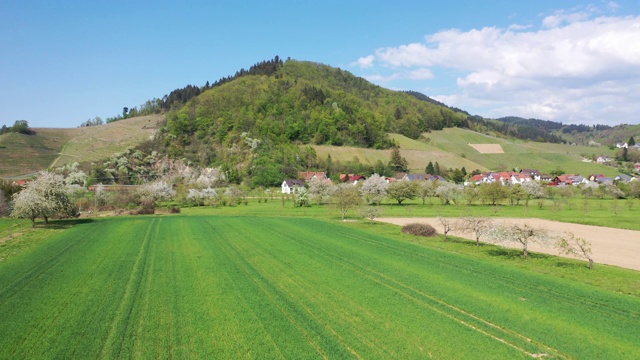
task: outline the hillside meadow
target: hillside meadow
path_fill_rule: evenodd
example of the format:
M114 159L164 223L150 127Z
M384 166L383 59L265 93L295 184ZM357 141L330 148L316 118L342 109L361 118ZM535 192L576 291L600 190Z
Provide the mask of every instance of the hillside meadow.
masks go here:
M98 126L71 128L34 128L35 134L27 135L12 133L0 135L0 178L13 178L30 176L39 171L52 167L56 167L75 162L81 163L100 162L110 157L115 153L124 151L128 148L136 146L145 141L150 140L157 130L160 122L164 119L164 115L151 115L126 119Z
M428 162L437 162L444 168L464 168L469 172L473 170L488 171L533 168L548 173L559 169L567 173L588 175L602 173L608 176L618 175L616 168L593 163L582 162L582 154L590 157L604 155L613 157L614 151L604 147L577 146L505 139L479 133L464 128L448 128L423 134L423 140L414 140L399 134L390 134L391 138L399 145L402 156L407 159L410 171L423 174ZM360 162L373 165L379 160L385 163L390 159L389 150L379 150L348 147L314 146L319 158L325 158L330 154L333 161L352 161L356 156ZM504 154L481 154L469 144L498 144L504 149Z
M550 358L636 358L640 355L636 330L640 322L640 299L556 276L533 272L496 261L420 244L386 233L391 227L299 217L226 216L212 211L208 214L112 218L77 221L70 229L53 229L44 240L0 262L0 315L5 326L0 327L0 358L216 357L221 358L526 358L542 356Z

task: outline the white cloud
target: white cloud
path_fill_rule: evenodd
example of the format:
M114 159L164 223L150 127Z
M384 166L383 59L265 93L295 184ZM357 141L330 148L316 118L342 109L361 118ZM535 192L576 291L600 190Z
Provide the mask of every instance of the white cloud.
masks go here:
M613 1L605 1L607 8L611 11L615 11L619 9L620 7L620 6L617 2Z
M544 18L540 29L528 30L517 24L507 29L492 27L463 31L455 29L445 30L426 36L424 42L377 49L374 55L369 55L366 62L397 70L395 79L432 79L441 76L434 76L433 70L444 69L454 73L456 88L450 96L441 95L440 99L453 100L457 103L444 102L464 109L466 105L479 104L492 113L516 112L525 117L539 116L543 118L567 122L571 119L598 122L639 122L640 118L629 118L640 112L640 105L635 104L640 96L640 87L634 84L640 83L640 16L614 17L592 17L598 10L588 7L581 11L559 12ZM626 118L616 119L608 116L612 111ZM616 104L616 111L606 104ZM394 80L386 76L385 81Z
M553 15L545 17L542 22L545 27L550 28L554 28L559 26L566 22L570 24L576 22L586 20L591 16L588 13L584 12L566 13L561 11Z
M368 56L359 58L358 60L350 64L353 66L358 66L362 68L368 68L372 67L375 59L375 55L370 55Z
M423 80L435 78L431 70L427 68L421 68L409 72L407 77L410 79L417 80Z
M508 31L509 30L519 31L529 29L533 27L533 25L531 25L512 24L508 27Z
M419 68L414 70L408 71L396 72L389 75L374 74L372 75L366 75L363 77L369 81L384 83L399 79L420 80L425 80L432 79L434 76L430 69L426 68Z

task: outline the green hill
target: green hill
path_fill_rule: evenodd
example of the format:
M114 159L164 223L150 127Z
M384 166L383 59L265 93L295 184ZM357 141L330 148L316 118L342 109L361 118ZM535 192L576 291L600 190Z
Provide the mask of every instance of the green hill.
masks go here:
M460 110L448 107L421 94L401 92L381 88L343 70L316 63L291 60L284 62L277 58L261 63L204 87L190 86L176 90L162 100L153 99L154 108L134 109L136 114L171 109L161 115L139 116L102 125L69 129L36 129L36 135L7 134L0 136L0 155L4 156L0 168L0 177L16 177L54 166L59 166L72 162L101 164L104 159L154 138L144 149L153 149L173 159L184 159L196 165L222 167L232 182L248 181L255 186L275 186L288 177L295 177L299 170L325 170L332 160L348 165L333 170L347 171L350 164L386 165L389 160L389 148L398 146L411 171L422 172L429 162L438 162L441 167L483 171L519 168L537 168L544 172L560 169L568 172L584 174L596 173L615 174L615 168L583 162L582 157L611 156L615 152L603 147L572 146L511 139L520 138L546 139L534 120L514 119L525 123L517 125L474 117ZM488 144L500 145L501 153L485 153L477 149Z

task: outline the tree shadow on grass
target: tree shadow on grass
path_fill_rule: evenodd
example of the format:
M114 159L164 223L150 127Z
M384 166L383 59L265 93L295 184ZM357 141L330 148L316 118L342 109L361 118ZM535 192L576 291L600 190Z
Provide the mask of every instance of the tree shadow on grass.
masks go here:
M523 259L523 251L516 249L506 249L491 249L485 252L489 255L498 257L502 257L508 259ZM552 256L545 254L541 253L529 252L528 254L528 258L533 259L547 259Z
M580 269L587 268L588 270L588 263L575 262L563 261L559 261L555 263L555 267L570 269Z
M86 218L81 219L68 219L54 220L50 220L48 225L43 223L44 228L57 229L67 229L77 225L86 224L94 222L94 219Z

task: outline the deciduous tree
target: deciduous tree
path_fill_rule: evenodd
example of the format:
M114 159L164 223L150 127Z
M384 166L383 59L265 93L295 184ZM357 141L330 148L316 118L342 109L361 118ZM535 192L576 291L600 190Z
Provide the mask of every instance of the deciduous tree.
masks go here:
M336 185L334 190L331 195L331 200L335 207L339 209L341 213L343 222L345 219L346 214L349 209L356 208L361 202L361 197L357 187L349 183L341 183L343 184Z
M594 261L592 257L591 243L585 239L576 237L573 233L567 232L558 240L557 246L561 254L571 255L576 256L582 257L588 260L589 264L589 269L593 269Z
M65 217L77 215L77 209L67 196L63 176L47 172L41 172L36 179L28 184L20 193L14 194L13 201L14 204L11 216L17 218L29 218L32 222L32 227L35 227L35 219L42 216L47 224L49 218L55 216Z
M548 245L551 239L545 230L532 227L526 224L522 225L518 224L514 224L510 225L505 225L495 226L488 232L487 237L488 240L494 243L517 243L521 245L523 250L523 257L528 258L528 245L533 242L539 243L544 246Z
M477 217L471 216L473 217L467 217L459 220L457 227L460 231L473 234L475 238L477 247L479 243L481 237L485 235L492 229L493 225L493 221L487 218Z
M364 180L362 185L359 190L362 195L368 203L373 204L379 205L382 200L387 196L387 192L389 185L384 177L377 174L377 173Z
M388 191L389 197L395 200L400 204L405 200L414 198L416 194L417 190L416 182L411 181L407 180L402 180L389 184Z

